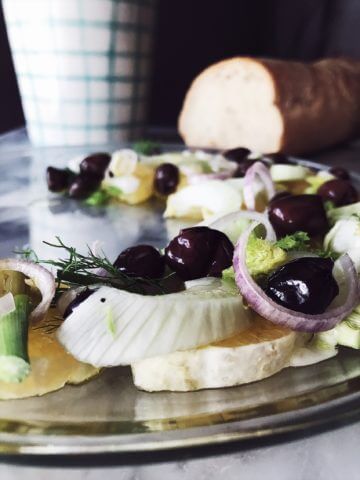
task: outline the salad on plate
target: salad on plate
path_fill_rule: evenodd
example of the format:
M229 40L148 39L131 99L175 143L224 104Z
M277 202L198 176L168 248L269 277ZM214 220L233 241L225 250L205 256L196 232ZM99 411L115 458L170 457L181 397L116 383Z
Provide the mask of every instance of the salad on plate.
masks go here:
M116 201L137 204L155 195L165 201L164 217L191 218L194 226L181 229L161 250L146 244L131 246L120 253L116 259L109 259L96 243L84 255L58 238L50 245L59 251L59 260L40 259L31 249L20 251L17 258L0 260L0 398L16 398L43 394L60 388L67 383L80 383L114 366L130 366L135 386L146 391L184 391L235 386L264 379L286 368L304 366L335 356L341 346L360 349L360 202L348 172L341 168L317 171L280 154L260 155L241 148L219 153L196 151L162 153L150 144L142 144L142 150L124 149L110 154L98 153L71 162L68 169L47 168L47 181L50 190L95 205Z

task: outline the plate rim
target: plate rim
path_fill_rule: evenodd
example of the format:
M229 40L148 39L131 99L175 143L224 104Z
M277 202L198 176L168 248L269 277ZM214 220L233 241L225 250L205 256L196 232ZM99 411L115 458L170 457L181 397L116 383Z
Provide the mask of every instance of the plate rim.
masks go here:
M360 416L360 375L350 379L298 395L284 398L270 404L272 408L277 407L277 412L270 411L269 404L208 414L199 414L189 417L177 417L148 421L111 421L111 432L99 429L105 425L110 426L110 422L91 422L97 427L86 438L87 432L81 435L76 430L73 423L58 423L55 427L51 427L44 422L31 422L0 419L0 456L13 455L84 455L113 453L122 454L133 452L164 451L235 442L241 442L256 438L265 438L286 433L295 433L306 428L317 428L333 422L339 422ZM330 169L329 165L295 157L288 156L299 164L322 170ZM262 419L264 423L263 428L247 426L247 422ZM191 432L190 438L170 438L181 432ZM288 419L290 412L296 412L299 421L292 422ZM360 173L350 171L351 177L360 184ZM164 148L175 149L185 148L181 145L164 144ZM218 432L208 435L207 431L217 427ZM355 402L355 407L349 410L345 407ZM115 423L121 432L113 433ZM291 402L303 402L295 408ZM319 418L316 414L319 408L323 414ZM61 443L70 439L74 441L69 444ZM130 422L133 428L125 430ZM158 422L158 431L155 427L154 422ZM152 421L151 432L148 427ZM325 391L328 395L322 398ZM330 415L324 415L326 410ZM202 422L204 416L207 420ZM342 391L347 386L348 390ZM109 438L109 442L103 441ZM260 411L261 415L256 415Z

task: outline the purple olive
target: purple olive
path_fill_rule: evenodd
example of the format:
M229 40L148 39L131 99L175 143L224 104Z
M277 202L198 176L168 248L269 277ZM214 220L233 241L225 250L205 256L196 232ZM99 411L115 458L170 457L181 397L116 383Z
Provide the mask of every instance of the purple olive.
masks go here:
M251 152L248 148L243 147L240 147L236 148L224 151L222 154L226 159L239 163L241 163L248 158L248 157Z
M266 153L266 157L271 160L274 164L293 164L296 162L291 161L286 155L280 152L275 153L267 154Z
M49 166L47 169L46 174L48 189L53 192L62 192L67 190L69 186L71 180L73 176L69 170L65 169L60 169L53 167Z
M105 152L104 153L100 152L101 153L94 153L90 155L83 159L80 165L80 172L92 174L101 177L103 177L108 166L110 162L111 158L110 154Z
M282 198L284 198L288 197L292 195L290 192L286 191L279 191L281 192L277 192L270 200L269 203L273 203Z
M332 274L334 263L330 258L304 257L292 261L280 267L270 275L267 281L265 292L269 297L277 303L289 309L307 314L322 314L339 292L339 287Z
M72 313L74 309L78 306L90 296L94 293L95 290L91 290L87 288L86 289L77 294L74 300L67 306L63 315L64 320L65 319Z
M334 179L326 182L320 186L317 193L322 197L324 201L332 201L335 206L341 206L350 204L355 203L358 199L358 193L354 186L346 180L340 179Z
M164 273L165 263L164 258L157 249L150 245L138 245L126 249L121 252L114 263L114 266L121 272L129 276L133 276L154 279L161 278Z
M102 178L96 175L91 174L87 173L80 173L72 182L69 188L69 196L74 199L80 200L88 198L91 194L95 192L100 186Z
M329 227L327 218L322 198L318 195L301 194L303 195L292 195L281 198L270 203L268 213L269 219L276 232L279 237L292 234L298 231L305 231L311 236L323 235L328 231Z
M157 167L155 172L154 183L154 187L157 192L162 195L168 195L175 192L180 180L180 173L178 168L176 165L169 163L163 163Z
M341 167L337 166L330 168L329 173L340 179L346 180L350 180L350 176L349 172L345 169Z
M211 229L207 227L192 227L181 230L179 235L172 240L165 249L165 257L167 265L179 275L184 281L209 276L220 276L222 271L232 265L232 261L234 249L233 245L225 234L217 230Z

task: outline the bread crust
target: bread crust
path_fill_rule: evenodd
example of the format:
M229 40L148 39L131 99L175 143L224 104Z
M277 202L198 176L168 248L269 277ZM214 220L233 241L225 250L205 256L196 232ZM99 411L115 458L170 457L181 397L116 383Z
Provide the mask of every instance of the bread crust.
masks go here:
M282 124L281 133L273 133L272 142L267 142L272 151L281 151L291 154L302 154L328 147L345 140L350 139L360 134L360 61L344 59L327 59L312 63L293 62L268 59L254 59L243 57L236 57L216 63L203 71L193 82L186 96L179 120L179 130L186 143L196 143L197 134L191 119L199 96L206 94L204 87L210 82L219 81L217 76L226 69L231 70L239 77L239 90L244 80L239 76L239 65L246 69L250 62L263 71L265 82L269 82L269 88L273 90L272 105L278 110ZM207 138L203 131L200 142L202 147L230 148L228 144L223 144L220 139ZM255 135L261 135L270 128L259 114L254 125ZM223 116L221 128L234 129L234 120L225 125ZM213 129L221 127L216 125L217 119L213 118ZM223 76L221 88L226 89L226 83ZM200 112L196 112L197 120ZM232 136L236 138L236 130ZM213 100L208 97L208 103ZM206 118L207 125L210 120Z

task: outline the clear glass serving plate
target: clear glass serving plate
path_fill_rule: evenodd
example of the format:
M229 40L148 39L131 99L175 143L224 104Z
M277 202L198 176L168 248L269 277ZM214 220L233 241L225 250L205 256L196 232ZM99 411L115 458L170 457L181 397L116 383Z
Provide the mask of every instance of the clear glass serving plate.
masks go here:
M83 454L164 450L266 437L280 433L296 431L357 416L360 410L360 365L358 352L343 348L337 357L310 367L286 370L266 380L240 387L184 393L145 393L134 388L129 368L109 369L88 383L78 386L68 386L61 390L38 398L0 402L0 454ZM81 153L86 153L86 149L45 149L34 151L26 149L2 149L0 144L0 257L10 256L15 248L30 244L43 258L54 256L54 251L42 243L58 235L67 243L83 250L95 240L103 241L105 253L113 259L124 247L143 242L163 247L169 237L175 235L182 224L176 221L165 221L162 217L163 205L156 201L135 207L121 205L104 208L84 207L78 203L48 194L44 179L46 165L65 165L70 158ZM360 177L355 173L352 178L360 186ZM320 169L321 165L305 162ZM106 146L110 151L115 146Z

